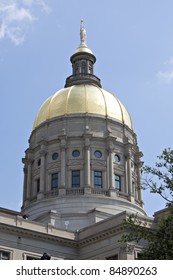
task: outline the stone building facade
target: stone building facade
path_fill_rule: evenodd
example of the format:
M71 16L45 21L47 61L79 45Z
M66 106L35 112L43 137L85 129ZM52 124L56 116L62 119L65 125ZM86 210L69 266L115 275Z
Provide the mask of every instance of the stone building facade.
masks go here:
M102 88L100 79L94 75L94 65L96 58L86 44L86 32L82 21L80 31L80 45L71 57L72 69L72 75L66 79L65 87L48 98L40 108L36 117L29 141L29 146L23 159L24 170L23 204L20 213L5 209L0 209L0 258L21 259L38 259L45 251L54 259L135 259L137 252L141 250L133 244L123 244L119 242L124 231L122 224L124 219L131 213L137 213L143 219L147 220L148 226L152 225L152 219L147 216L143 208L143 203L141 193L141 159L142 155L137 144L137 139L129 112L115 95Z

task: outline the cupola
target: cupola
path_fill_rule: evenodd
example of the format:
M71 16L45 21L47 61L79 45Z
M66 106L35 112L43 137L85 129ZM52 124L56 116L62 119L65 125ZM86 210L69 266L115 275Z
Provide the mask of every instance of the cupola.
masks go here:
M84 27L83 20L81 20L80 33L80 46L76 49L75 53L71 56L70 60L72 64L72 75L67 78L66 81L65 87L68 87L73 85L84 84L92 84L101 87L100 79L96 76L94 74L94 63L96 62L96 58L92 52L87 46L86 41L86 31Z

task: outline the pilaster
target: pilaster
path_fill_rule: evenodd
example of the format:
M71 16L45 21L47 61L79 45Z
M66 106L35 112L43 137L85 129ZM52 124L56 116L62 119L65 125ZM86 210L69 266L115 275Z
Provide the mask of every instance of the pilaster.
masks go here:
M61 136L58 138L60 138L60 142L61 156L61 177L60 186L61 188L65 188L66 182L66 177L65 179L66 173L66 135Z
M85 166L84 175L85 181L84 179L85 184L84 185L84 190L86 194L91 193L91 178L90 173L91 175L90 170L90 140L91 136L90 134L86 134L82 137L84 137L84 141L85 157Z

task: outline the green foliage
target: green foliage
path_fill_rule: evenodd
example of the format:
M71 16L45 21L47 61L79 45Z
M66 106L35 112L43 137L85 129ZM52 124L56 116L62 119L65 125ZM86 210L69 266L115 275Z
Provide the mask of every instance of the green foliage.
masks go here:
M150 192L159 194L166 202L166 206L173 204L173 151L169 148L167 149L166 149L162 152L161 156L158 156L159 162L155 162L155 167L151 167L147 166L143 167L144 174L147 175L143 181L143 189L150 189ZM150 176L148 179L148 175Z
M171 209L169 215L165 217L164 217L159 221L158 225L158 229L155 231L151 232L147 239L148 241L148 247L144 250L143 251L140 257L141 259L162 260L173 260L173 212Z
M173 206L168 207L168 213L159 220L156 229L152 229L147 226L147 222L144 220L140 220L137 215L130 215L125 222L124 225L128 233L124 235L121 241L125 242L129 242L134 241L138 243L142 240L147 240L148 246L142 251L140 255L140 259L147 260L173 260Z
M150 192L158 194L165 200L167 208L166 211L163 212L161 217L154 221L156 226L155 228L151 228L147 225L147 221L139 219L137 215L130 215L124 224L127 234L123 236L121 241L126 242L134 241L139 242L143 240L147 241L147 246L140 255L140 259L153 260L173 260L173 151L169 148L164 150L160 156L158 156L159 162L156 162L154 167L145 166L143 169L145 175L147 175L144 181L143 185L143 189L150 189Z

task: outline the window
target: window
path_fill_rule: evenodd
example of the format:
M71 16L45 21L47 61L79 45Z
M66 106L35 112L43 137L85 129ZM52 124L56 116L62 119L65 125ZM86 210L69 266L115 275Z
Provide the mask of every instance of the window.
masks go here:
M78 170L74 170L76 171L72 171L72 188L80 188L80 171Z
M58 173L54 173L53 175L52 173L51 182L51 189L53 190L58 189Z
M92 63L89 63L89 73L92 74L93 74L93 67Z
M39 177L36 181L37 194L40 190L40 179Z
M40 160L39 158L37 163L39 167L41 164L41 159Z
M114 159L115 162L120 162L120 158L119 155L115 154Z
M79 72L79 65L80 64L76 63L75 68L75 73L73 74L77 75Z
M5 251L1 251L0 249L0 260L10 260L10 252Z
M116 190L121 191L121 177L120 176L115 174L115 188Z
M94 171L94 187L97 188L102 188L102 172L100 171Z
M75 157L79 157L80 155L80 151L79 150L75 150L72 152L72 156Z
M135 251L135 260L141 260L142 258L142 252L140 251Z
M81 68L81 72L82 74L86 73L86 63L84 62L82 62Z
M102 157L102 153L101 152L97 150L97 151L94 152L95 157L97 158L101 158Z
M52 156L52 160L57 160L58 158L58 153L53 153Z

